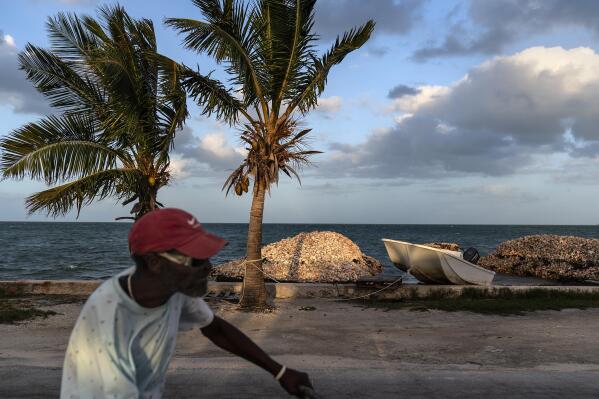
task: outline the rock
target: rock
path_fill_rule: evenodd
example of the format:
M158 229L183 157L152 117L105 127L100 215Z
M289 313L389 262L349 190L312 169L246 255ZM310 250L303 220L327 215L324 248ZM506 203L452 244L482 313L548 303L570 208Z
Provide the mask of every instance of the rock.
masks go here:
M419 244L422 245L427 246L439 249L451 250L452 251L457 251L461 250L459 244L453 243L446 243L444 242L438 243L434 242L436 243L431 243Z
M486 256L480 258L478 265L497 272L522 276L532 276L547 279L567 281L599 280L599 240L568 236L546 235L531 235L501 243L495 251Z
M382 271L382 266L379 261L362 253L359 247L348 238L339 233L327 231L303 233L268 245L262 248L262 254L264 258L263 266L266 277L276 281L311 282L356 282L360 277L376 275ZM212 274L218 279L243 279L245 257L215 267Z

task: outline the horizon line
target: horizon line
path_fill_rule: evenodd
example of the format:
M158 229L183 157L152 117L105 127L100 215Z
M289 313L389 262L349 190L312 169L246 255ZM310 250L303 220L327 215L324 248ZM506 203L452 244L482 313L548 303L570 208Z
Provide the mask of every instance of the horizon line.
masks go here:
M345 222L264 222L263 225L381 225L396 226L400 225L407 226L584 226L586 227L599 226L599 224L524 224L496 223L389 223ZM44 221L14 220L0 220L0 223L81 223L116 224L132 224L132 221L77 221L55 220ZM201 224L243 224L248 225L248 222L201 222Z

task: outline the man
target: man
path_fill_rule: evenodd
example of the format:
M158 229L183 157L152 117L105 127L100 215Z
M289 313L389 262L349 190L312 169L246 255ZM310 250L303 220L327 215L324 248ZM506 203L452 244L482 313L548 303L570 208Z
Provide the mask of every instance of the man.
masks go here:
M174 350L181 313L201 328L203 334L216 345L261 367L273 375L290 395L299 395L302 386L312 387L307 374L286 367L276 362L239 330L214 314L201 297L207 293L207 279L212 268L209 258L216 254L227 243L223 239L205 231L193 216L179 209L170 208L153 211L145 215L134 224L129 235L129 248L136 265L104 282L87 300L71 334L64 363L60 398L160 398L163 392L167 368Z

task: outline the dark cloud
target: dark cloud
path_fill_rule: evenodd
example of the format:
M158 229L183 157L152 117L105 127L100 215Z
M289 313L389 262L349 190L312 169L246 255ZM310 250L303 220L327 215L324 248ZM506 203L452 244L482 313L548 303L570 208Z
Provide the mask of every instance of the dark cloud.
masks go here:
M8 105L12 107L14 112L21 113L44 114L50 113L51 109L45 99L33 86L25 77L24 71L20 71L17 58L18 50L8 42L6 36L0 30L0 64L2 67L2 72L0 75L0 105Z
M491 176L498 176L512 174L520 167L526 165L529 159L525 151L516 144L506 144L501 135L488 132L478 132L467 130L456 131L451 134L440 134L437 129L438 123L435 119L426 116L411 118L393 128L372 133L362 145L346 145L334 144L331 148L344 151L338 156L334 155L334 160L321 164L320 169L326 175L336 175L348 177L381 178L435 178L459 176L466 174L481 174Z
M369 54L375 57L382 57L388 53L390 49L387 47L382 47L371 45L372 46L368 46L366 50L367 50L368 54Z
M405 85L401 84L394 87L390 90L388 94L388 98L394 99L404 97L402 96L409 95L414 95L418 93L419 91L418 89Z
M551 31L557 28L568 27L584 27L599 36L599 1L546 0L542 1L532 0L509 0L479 1L469 0L466 21L453 22L446 36L438 43L431 43L416 51L412 56L415 61L424 61L437 57L476 54L490 55L499 53L508 45L516 40ZM450 20L454 19L458 12L454 7L448 16Z
M361 25L370 19L376 20L375 34L384 34L403 35L408 33L421 20L421 12L425 1L419 0L378 0L374 1L354 0L326 0L317 2L316 9L316 19L315 30L325 40L333 40L339 35L353 27Z
M537 47L529 49L509 57L501 57L485 63L473 69L462 79L448 87L421 87L419 93L402 96L394 100L396 110L403 113L395 127L375 131L361 144L334 143L330 145L330 159L320 165L319 171L326 176L385 178L439 178L473 174L489 176L512 175L530 165L538 158L558 153L579 157L599 157L599 115L595 111L599 106L599 99L594 95L599 89L599 55L587 48L571 49Z

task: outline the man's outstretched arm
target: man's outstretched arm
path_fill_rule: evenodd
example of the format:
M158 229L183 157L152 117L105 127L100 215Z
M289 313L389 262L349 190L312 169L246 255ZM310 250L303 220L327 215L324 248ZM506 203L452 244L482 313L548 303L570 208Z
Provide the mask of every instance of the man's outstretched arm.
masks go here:
M219 317L215 316L213 322L209 325L201 329L202 333L216 345L227 351L243 358L257 365L275 376L280 372L283 366L275 361L248 337L238 329L226 321ZM287 369L279 381L283 388L291 395L298 395L300 386L305 386L312 387L308 374L291 369Z

